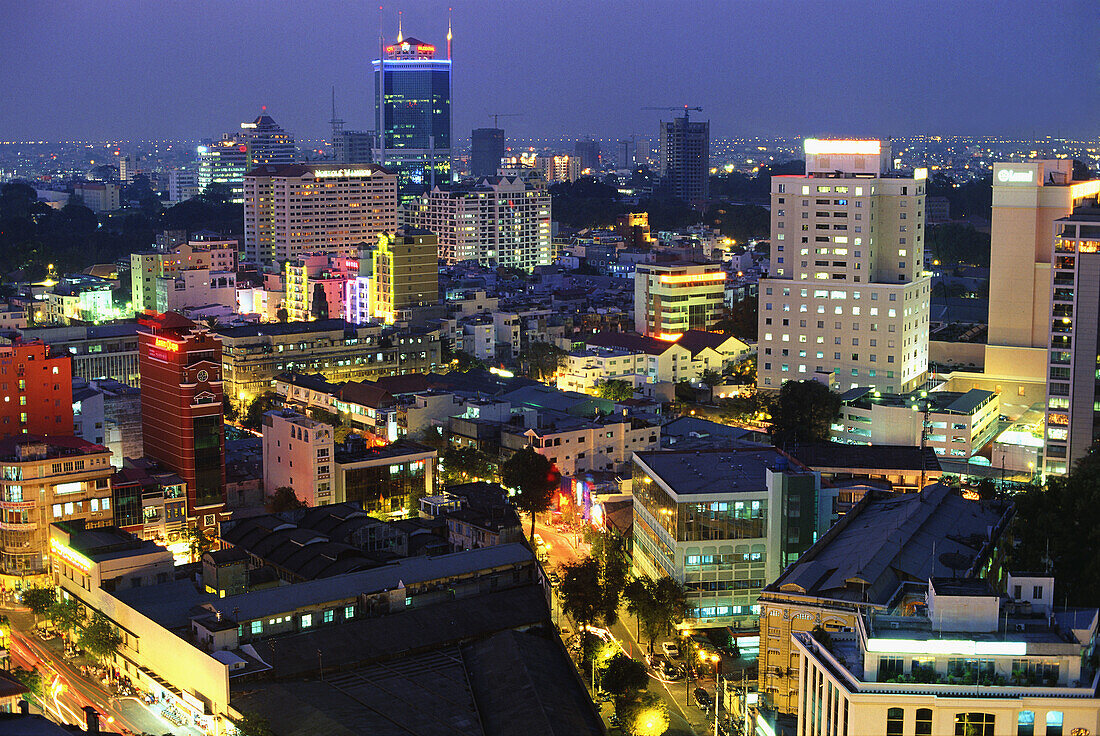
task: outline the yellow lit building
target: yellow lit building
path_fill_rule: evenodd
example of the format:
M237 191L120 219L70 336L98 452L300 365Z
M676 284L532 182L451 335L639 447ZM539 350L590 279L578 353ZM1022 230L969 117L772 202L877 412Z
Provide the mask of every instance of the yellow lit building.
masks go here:
M721 318L724 301L724 288L726 275L719 264L674 263L670 264L638 264L635 273L635 331L643 335L668 340L676 340L689 330L708 330Z
M383 234L378 237L377 245L369 254L371 268L370 275L366 280L367 306L370 317L392 324L398 312L413 307L435 304L438 300L438 237L428 230L406 227L391 235Z
M344 314L344 298L348 282L355 277L359 267L359 259L322 253L311 253L289 259L284 263L285 279L284 307L287 311L289 321L308 321L318 319L338 318Z

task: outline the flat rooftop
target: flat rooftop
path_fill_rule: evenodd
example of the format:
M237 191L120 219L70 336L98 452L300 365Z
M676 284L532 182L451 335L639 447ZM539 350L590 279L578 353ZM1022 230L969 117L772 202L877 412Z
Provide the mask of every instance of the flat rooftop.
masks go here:
M679 496L702 494L749 492L759 492L766 489L766 474L768 469L790 472L809 472L804 466L791 460L777 449L768 447L756 447L725 450L635 452L635 459L647 467Z

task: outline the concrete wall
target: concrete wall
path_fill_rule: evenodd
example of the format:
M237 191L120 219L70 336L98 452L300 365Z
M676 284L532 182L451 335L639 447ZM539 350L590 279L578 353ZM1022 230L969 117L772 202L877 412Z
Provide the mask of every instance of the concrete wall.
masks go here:
M982 343L968 343L952 342L929 340L929 361L935 363L965 366L972 366L980 370L984 365L985 361L986 345Z

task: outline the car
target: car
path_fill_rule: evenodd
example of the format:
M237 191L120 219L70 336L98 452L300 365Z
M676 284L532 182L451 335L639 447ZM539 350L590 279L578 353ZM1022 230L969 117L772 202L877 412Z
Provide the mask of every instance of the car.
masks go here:
M682 667L666 661L663 665L661 674L668 680L677 680L684 677L684 668Z
M645 658L648 665L656 670L660 670L666 662L664 655L657 653L647 653Z
M661 649L665 656L675 658L680 656L679 648L676 642L672 641L666 641L661 643Z
M537 547L542 547L546 546L544 541L540 534L536 533L532 536Z
M705 710L709 710L712 702L712 699L708 692L703 688L699 687L694 690L693 695L695 701L698 707Z

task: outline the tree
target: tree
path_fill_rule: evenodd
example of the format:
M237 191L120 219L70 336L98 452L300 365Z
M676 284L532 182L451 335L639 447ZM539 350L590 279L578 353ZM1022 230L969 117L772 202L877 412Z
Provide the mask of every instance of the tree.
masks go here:
M189 533L188 543L192 561L198 561L207 552L211 551L215 545L215 539L210 535L205 532L202 528L196 526L190 528Z
M769 430L773 444L779 448L794 444L808 444L828 441L832 422L840 412L841 403L839 395L820 382L809 380L785 382L771 409L772 420Z
M686 592L681 584L674 579L666 576L656 580L645 578L634 579L626 585L623 595L627 603L627 610L637 618L640 631L648 642L648 649L652 651L655 638L670 631L674 625L682 621L687 612L688 605Z
M248 405L240 422L243 427L259 432L262 428L263 415L267 412L275 408L278 395L272 391L268 391L254 398Z
M223 418L229 422L233 422L237 420L239 416L237 408L228 396L223 396Z
M600 680L602 689L615 696L622 697L647 689L649 678L648 673L644 665L619 651L608 661Z
M629 562L624 540L617 534L604 530L592 540L591 556L597 560L600 567L601 619L608 627L618 621L618 611L629 572Z
M29 690L30 694L37 698L41 698L43 694L43 679L41 674L38 670L33 668L29 670L17 667L11 673L17 680Z
M611 401L620 402L633 398L634 394L634 389L630 382L622 380L614 379L609 379L596 384L596 394L601 398L607 399Z
M276 319L281 323L287 323L289 320L289 314L288 310L284 307L279 307L276 311Z
M238 732L239 736L273 736L273 732L267 719L254 712L247 711L243 713L241 718L233 722Z
M519 510L531 515L531 539L534 535L536 514L547 511L551 507L553 494L560 484L560 474L549 460L529 446L515 453L501 467L501 482L506 488L514 489L516 493L512 500L514 506Z
M604 601L600 588L600 565L595 558L588 556L571 563L563 563L560 568L561 578L558 589L562 609L582 631L582 662L587 660L588 644L587 627L594 624L603 607Z
M53 587L42 587L34 586L23 591L22 598L23 602L32 612L37 620L38 617L47 616L52 607L56 601L56 593Z
M708 369L703 371L700 381L710 387L714 387L715 385L719 385L722 381L721 375L715 370Z
M270 508L272 512L279 512L305 508L306 504L298 498L293 488L286 486L282 486L275 489L270 502Z
M316 320L324 320L329 318L329 307L327 294L323 283L319 282L314 285L311 308L311 316Z
M492 474L490 460L486 455L473 447L450 447L443 452L442 461L443 465L442 480L445 485L459 484L481 479L489 479Z
M96 660L105 660L114 656L118 651L122 643L122 638L107 618L100 612L96 610L91 620L80 633L78 640L79 646Z
M534 342L519 356L520 362L526 366L526 371L529 376L541 381L553 377L567 353L551 343L543 342Z
M80 604L73 598L56 600L49 610L49 616L55 628L64 634L69 634L75 632L83 621L83 617Z

